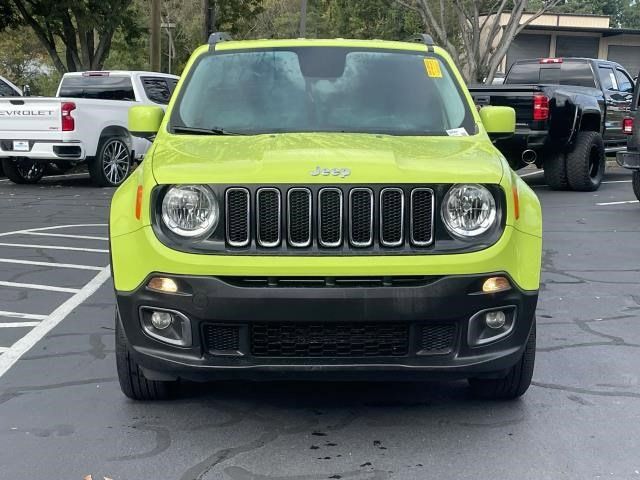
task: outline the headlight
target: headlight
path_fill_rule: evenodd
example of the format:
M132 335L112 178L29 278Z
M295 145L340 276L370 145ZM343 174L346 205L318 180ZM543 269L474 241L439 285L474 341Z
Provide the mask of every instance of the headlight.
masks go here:
M177 235L188 238L199 237L215 229L219 220L219 204L214 194L207 187L199 185L185 185L171 187L165 194L162 204L162 219L167 228Z
M496 204L492 193L485 187L475 184L461 184L452 186L445 196L442 206L442 218L447 228L451 234L459 238L467 239L476 237L485 233L495 224L497 216Z

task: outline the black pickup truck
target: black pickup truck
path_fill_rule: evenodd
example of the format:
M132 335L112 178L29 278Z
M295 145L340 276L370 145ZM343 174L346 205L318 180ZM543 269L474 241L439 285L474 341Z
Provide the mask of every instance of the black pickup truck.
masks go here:
M488 105L510 106L516 110L516 134L510 138L499 140L495 143L516 170L532 163L544 170L546 182L555 190L593 191L599 188L605 169L605 154L626 149L626 137L622 130L623 120L631 105L634 83L632 78L622 66L611 61L581 58L549 58L519 61L513 64L506 76L504 84L471 87L470 91L479 108Z
M627 151L617 152L617 161L619 165L632 170L632 184L635 195L640 201L640 87L637 86L634 95L631 110L628 115L623 121L623 132L628 135Z

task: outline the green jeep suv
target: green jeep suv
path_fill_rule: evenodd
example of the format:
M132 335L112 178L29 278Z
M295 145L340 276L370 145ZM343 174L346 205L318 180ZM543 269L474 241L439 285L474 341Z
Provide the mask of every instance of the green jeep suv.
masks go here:
M116 191L111 208L110 240L116 299L117 366L123 393L134 399L166 399L180 380L300 378L385 379L468 378L473 391L483 398L517 398L530 386L535 356L535 312L539 287L542 239L540 205L534 193L511 169L491 140L514 133L515 111L504 107L476 109L453 60L426 35L417 43L344 40L281 40L235 41L216 33L208 44L194 51L166 112L157 107L134 107L130 113L130 131L155 140L141 167Z

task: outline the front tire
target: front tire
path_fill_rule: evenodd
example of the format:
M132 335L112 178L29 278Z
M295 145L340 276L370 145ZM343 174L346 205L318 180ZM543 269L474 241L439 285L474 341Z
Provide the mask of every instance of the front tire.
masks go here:
M634 170L632 174L632 182L633 190L637 199L640 200L640 170Z
M145 377L143 372L131 355L127 340L124 334L118 314L116 312L116 360L118 377L121 389L125 396L134 400L148 401L155 400L165 400L171 398L173 395L176 382L150 380Z
M536 345L536 325L535 318L523 355L519 362L509 370L508 374L504 378L494 379L472 378L469 381L472 392L478 398L493 400L510 400L518 398L526 392L531 384L534 369Z
M99 187L116 187L123 183L128 176L131 170L131 152L125 140L119 137L108 137L102 139L99 144L97 153L95 158L91 159L88 166L91 178L95 185Z
M606 162L605 155L604 144L600 133L591 131L583 131L578 133L574 148L567 156L567 177L570 188L576 191L596 191L600 186L604 175Z
M4 172L8 179L17 184L36 184L44 177L46 164L25 158L23 159L2 159L2 165Z
M557 152L549 155L543 162L544 176L546 182L552 190L562 191L570 189L567 177L566 166L566 154L563 152Z

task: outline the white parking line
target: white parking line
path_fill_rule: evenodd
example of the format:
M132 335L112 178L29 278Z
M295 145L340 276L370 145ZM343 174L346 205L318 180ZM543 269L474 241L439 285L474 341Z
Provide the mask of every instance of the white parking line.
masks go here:
M14 231L0 233L0 237L5 236L25 234L28 234L32 232L41 232L60 229L86 227L107 227L107 224L73 224L69 225L62 225L46 227L42 227L29 229L25 229Z
M638 200L633 200L629 201L620 201L612 202L596 203L597 206L604 206L615 205L628 204L632 204L639 203L640 201Z
M519 176L522 178L524 178L526 177L540 174L544 172L544 170L538 170L538 171L527 173Z
M620 180L616 181L604 181L601 183L606 184L625 183L630 183L633 181L631 180Z
M39 315L22 313L5 311L0 311L0 317L17 318L28 320L43 320L48 316L44 315Z
M72 311L86 300L107 281L110 276L110 272L109 265L103 269L88 283L77 293L70 298L50 314L46 319L34 326L32 330L14 344L0 356L0 378L29 350L50 331L69 315Z
M71 224L67 225L62 225L46 227L42 227L30 229L25 230L27 231L32 231L32 232L53 230L69 228L84 227L107 227L107 224Z
M33 248L46 249L59 250L78 251L96 253L109 253L109 250L101 249L95 249L72 247L59 246L47 245L25 244L4 243L0 243L0 246L12 247L27 248Z
M105 267L90 266L86 265L70 264L63 263L45 262L25 260L0 258L0 263L19 264L37 266L41 266L55 268L62 268L83 270L100 271Z
M62 234L43 232L30 231L26 231L21 234L25 235L42 236L62 238L79 239L95 240L104 241L110 240L107 237L89 236L78 235Z
M5 281L0 281L0 287L24 288L29 289L49 291L67 293L78 293L79 289L36 284L26 283L11 282Z
M7 323L0 323L0 328L22 328L33 327L37 326L41 324L41 322L11 322ZM0 364L1 366L1 361Z

